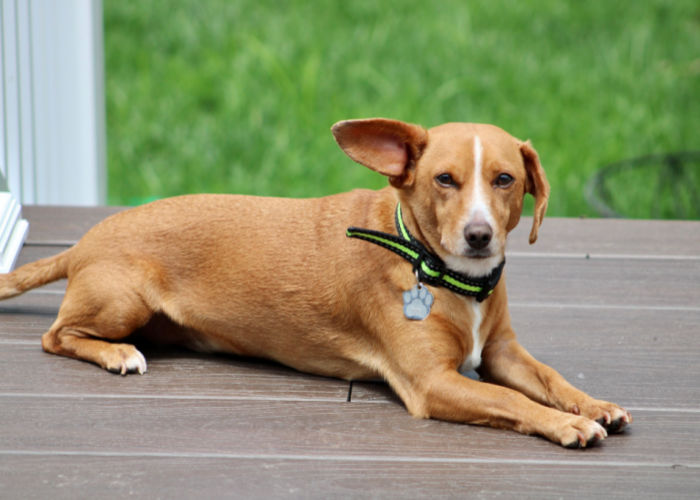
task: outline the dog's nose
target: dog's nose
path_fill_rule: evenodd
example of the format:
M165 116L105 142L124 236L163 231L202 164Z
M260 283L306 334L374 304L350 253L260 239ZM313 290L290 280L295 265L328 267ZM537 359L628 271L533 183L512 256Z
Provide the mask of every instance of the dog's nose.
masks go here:
M464 230L464 235L467 242L470 247L475 250L481 250L488 246L493 236L493 231L490 225L485 222L475 222L467 224Z

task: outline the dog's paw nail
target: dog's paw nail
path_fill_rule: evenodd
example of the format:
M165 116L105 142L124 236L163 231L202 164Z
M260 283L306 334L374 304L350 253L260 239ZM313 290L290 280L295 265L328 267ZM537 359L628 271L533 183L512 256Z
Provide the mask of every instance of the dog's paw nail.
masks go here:
M619 408L612 409L614 410L604 412L602 417L600 417L595 421L604 427L608 433L617 433L623 430L631 421L631 416L629 412Z
M595 420L597 423L605 427L609 426L611 423L611 417L609 413L605 412L603 416Z
M614 433L620 432L624 430L627 425L631 423L631 416L627 411L621 416L613 420L608 426L607 428L609 432Z
M586 441L585 437L581 431L577 431L575 436L572 441L566 442L561 443L565 448L572 449L580 449L586 447Z
M587 440L586 447L593 446L599 443L606 438L605 437L604 435L599 433L595 433L588 441Z

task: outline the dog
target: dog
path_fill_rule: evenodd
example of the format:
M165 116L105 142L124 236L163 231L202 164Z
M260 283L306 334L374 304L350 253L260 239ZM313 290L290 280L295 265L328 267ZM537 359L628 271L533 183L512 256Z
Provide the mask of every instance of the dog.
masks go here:
M93 227L76 245L59 254L23 266L0 278L0 298L8 298L61 278L68 278L65 296L54 323L41 339L46 352L85 360L122 375L147 372L146 359L132 344L121 342L135 332L202 351L272 359L301 371L349 380L382 378L391 386L412 416L503 428L541 436L567 447L587 447L632 423L631 413L613 403L597 400L571 386L555 370L535 360L516 340L509 316L503 270L507 234L518 224L525 194L535 197L534 216L529 241L534 244L548 204L549 185L535 149L494 125L450 123L428 129L388 118L339 121L331 128L338 145L353 160L387 177L390 184L381 190L358 190L315 199L289 199L228 195L188 195L164 199L115 214ZM477 369L482 381L464 377L459 371Z

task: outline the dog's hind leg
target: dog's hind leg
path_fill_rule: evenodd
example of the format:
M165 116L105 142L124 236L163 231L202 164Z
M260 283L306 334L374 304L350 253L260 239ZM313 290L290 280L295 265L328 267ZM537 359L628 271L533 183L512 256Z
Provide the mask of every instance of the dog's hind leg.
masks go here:
M47 352L92 362L111 372L122 374L146 372L147 367L145 357L131 344L116 342L130 335L133 331L147 323L153 313L133 286L121 287L115 286L120 280L105 280L104 275L97 279L83 274L70 283L57 318L49 330L42 336L42 347Z

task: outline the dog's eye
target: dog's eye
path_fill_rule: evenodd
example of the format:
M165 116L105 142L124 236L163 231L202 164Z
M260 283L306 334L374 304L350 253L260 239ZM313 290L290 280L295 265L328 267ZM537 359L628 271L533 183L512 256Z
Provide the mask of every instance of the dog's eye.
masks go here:
M438 183L439 184L444 187L455 187L456 185L455 181L451 175L447 173L444 173L439 175L435 178Z
M506 173L502 173L496 178L494 182L494 186L501 188L506 188L513 184L514 180L513 176Z

